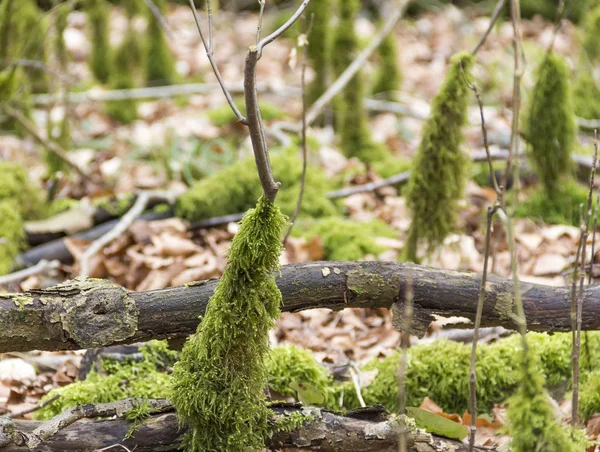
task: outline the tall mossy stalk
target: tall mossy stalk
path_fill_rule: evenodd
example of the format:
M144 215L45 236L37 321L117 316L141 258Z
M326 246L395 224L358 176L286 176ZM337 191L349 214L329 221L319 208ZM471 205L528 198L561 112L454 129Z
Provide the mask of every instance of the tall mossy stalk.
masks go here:
M187 451L226 451L259 450L263 448L267 430L268 410L264 393L267 383L265 359L269 349L268 334L280 312L281 294L275 282L274 273L277 269L282 246L280 241L283 229L287 221L275 204L261 197L255 208L248 211L241 223L239 233L235 236L228 254L228 265L217 286L195 335L190 338L183 348L181 359L174 367L172 401L177 410L181 423L190 426L191 430L184 442Z
M379 62L375 82L372 89L373 94L380 98L392 100L394 97L394 91L399 89L402 79L402 74L398 62L396 39L397 38L392 30L386 37L378 48L378 54Z
M539 371L539 358L528 349L523 354L519 387L515 395L508 400L507 416L511 441L511 450L515 452L574 452L579 450L571 439L567 430L562 428L560 424L556 419L555 410L550 401L549 396L544 387L544 376ZM522 339L526 342L526 338Z
M389 156L387 149L373 142L368 125L368 119L364 105L365 90L363 80L359 71L350 81L334 102L337 130L341 138L341 150L348 157L356 157L367 164L383 160ZM334 39L332 59L335 75L338 76L351 64L359 50L359 41L354 29L354 23L360 7L360 0L345 0L339 3L339 14L340 18Z
M574 112L571 90L570 70L564 58L552 52L548 52L542 61L537 71L537 81L534 87L530 104L525 120L525 137L529 145L529 154L539 178L545 189L547 195L550 200L561 198L560 193L565 182L569 180L572 175L573 166L571 155L575 145L577 129Z
M418 263L417 249L421 240L426 243L428 252L432 252L456 227L458 203L462 196L466 180L467 168L467 158L461 149L463 138L462 129L467 121L467 109L469 102L468 78L475 59L472 54L464 52L456 55L451 60L449 70L439 92L432 101L431 115L424 124L422 138L416 155L406 191L407 202L412 218L406 249L406 259Z
M116 52L113 67L109 79L109 85L111 89L130 89L135 87L135 74L139 69L139 64L141 56L140 47L138 36L133 24L136 8L137 0L129 2L126 10L128 22L126 34L123 40ZM109 116L119 122L126 124L133 122L137 117L137 102L133 100L125 100L123 101L114 101L106 103L106 110Z
M169 46L159 20L155 16L150 8L147 8L147 19L148 23L147 36L146 74L146 83L149 85L165 85L175 82L176 77L174 56ZM165 15L166 11L166 0L155 0L154 3L161 14Z
M89 58L89 64L91 71L96 79L101 83L107 83L112 72L112 62L113 64L112 50L110 44L109 26L110 14L110 8L107 0L87 0L84 4L86 10L91 33L90 40L92 44L91 51Z
M307 54L314 72L314 78L307 91L307 99L309 104L314 103L325 91L330 80L331 74L331 57L332 35L331 17L336 3L334 0L312 0L307 9L306 16L310 18L311 22L310 34L308 36L308 41Z
M600 83L598 80L600 72L600 43L598 43L598 37L600 33L600 6L596 6L589 14L584 24L583 33L577 78L574 87L574 96L575 112L578 116L589 119L596 119L600 117Z
M68 21L68 16L71 10L71 5L66 3L56 7L55 12L53 26L54 31L53 44L54 58L63 73L68 73L69 59L69 55L64 38L64 33L66 29ZM68 150L71 148L71 130L67 99L68 87L62 84L59 87L62 99L63 115L57 124L49 118L48 121L49 131L48 135L58 143L63 149ZM52 175L56 173L67 169L66 163L54 153L44 150L44 159L46 163L48 175Z

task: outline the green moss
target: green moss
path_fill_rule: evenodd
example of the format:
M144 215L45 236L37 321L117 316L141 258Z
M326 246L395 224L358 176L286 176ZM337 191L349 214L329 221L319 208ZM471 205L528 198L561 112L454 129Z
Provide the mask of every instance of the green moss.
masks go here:
M79 201L74 199L68 198L60 198L54 200L48 204L47 204L42 218L48 218L71 209L77 206Z
M169 47L162 27L150 8L146 8L148 25L147 34L146 80L148 85L161 85L170 84L176 81L175 62L174 55ZM161 14L165 15L166 9L166 4L165 0L155 0L154 2Z
M294 229L292 234L304 236L308 239L316 236L322 238L325 259L330 260L351 261L364 259L367 254L377 255L386 249L376 244L376 237L397 237L398 233L382 221L374 220L367 222L362 222L336 217L330 218L324 218L308 224L307 227Z
M112 196L102 197L94 200L94 204L97 208L101 208L111 215L119 217L123 215L131 208L133 204L135 199L133 194L126 194L118 196Z
M575 112L577 116L589 119L596 119L600 117L600 89L599 84L593 77L593 68L584 66L582 65L579 71L575 83L573 95Z
M306 415L303 412L295 411L290 413L286 413L278 419L274 429L279 432L291 432L299 430L305 423L314 419L314 416Z
M351 79L342 92L335 100L334 104L335 108L337 130L341 138L340 143L342 152L348 157L357 157L362 161L370 164L385 159L389 152L384 146L374 143L370 134L368 120L363 103L365 95L365 89L360 71ZM337 77L351 64L359 50L358 38L354 30L354 23L361 4L358 0L347 0L339 3L339 9L340 19L336 31L333 44L332 57L334 71Z
M406 386L407 406L419 406L426 395L449 413L461 413L469 409L469 372L471 348L469 344L464 344L442 340L430 344L414 346L408 350L409 362L406 377ZM521 339L517 334L490 344L479 344L477 354L477 373L478 379L477 390L478 412L489 412L495 403L501 403L516 391L519 386L522 376L519 358L521 350ZM571 333L559 333L552 335L541 333L528 333L528 342L532 355L540 359L536 369L550 387L569 381L571 373ZM362 390L362 396L368 405L380 403L393 412L398 410L397 371L400 353L398 352L381 361L375 360L364 366L363 370L367 371L377 369L377 374L371 383ZM593 354L590 359L592 367L600 365L600 336L592 332L589 336L592 342L590 348ZM337 389L344 389L344 403L347 408L354 408L359 406L356 396L350 383ZM584 363L588 359L587 355L581 359Z
M376 78L372 90L373 94L379 97L392 100L394 97L394 91L399 89L401 82L402 75L398 63L396 40L394 33L392 31L382 42L378 49L379 60Z
M544 375L539 372L540 363L539 358L532 350L528 349L524 358L520 360L519 383L517 391L509 400L507 414L511 443L511 449L515 452L566 452L579 450L571 440L567 431L556 421L555 412L544 386ZM519 351L518 356L522 356L523 352Z
M21 164L3 160L0 164L0 173L2 176L0 179L0 200L11 200L15 202L17 212L26 220L39 218L42 214L43 210L43 198L41 189L29 179L27 172Z
M307 100L310 105L315 102L326 90L331 73L331 57L332 35L331 19L336 2L331 0L313 0L307 8L306 17L311 17L311 27L308 39L307 55L309 60L315 74L312 82L307 89Z
M94 371L89 374L86 380L76 382L64 387L55 388L46 395L43 400L47 400L57 395L61 395L58 399L39 410L34 415L36 419L48 419L68 409L78 405L93 403L107 403L130 397L143 399L164 398L168 396L171 383L171 377L163 372L165 364L171 364L174 360L177 353L168 349L166 341L152 341L139 348L143 356L142 361L127 360L123 362L108 360L103 361L103 374Z
M297 397L297 385L308 385L322 397L322 402L318 405L332 409L336 408L333 387L333 380L327 369L318 362L310 351L291 345L285 345L271 350L266 361L266 366L268 377L268 384L270 389L286 396Z
M25 306L30 305L34 303L34 301L33 297L22 295L24 296L16 296L12 297L13 302L14 302L18 309L19 310L23 310Z
M196 183L183 195L178 198L175 208L176 215L192 221L224 215L242 212L251 207L261 192L259 179L255 172L247 170L254 165L253 156L239 161L217 173ZM282 185L277 202L284 214L291 215L295 208L300 186L302 163L296 149L292 148L278 153L273 153L271 160L275 177ZM310 166L306 180L303 205L301 215L309 217L317 217L337 214L337 209L333 202L327 199L325 194L331 187L326 175L320 168Z
M216 108L208 111L207 114L213 124L218 127L222 127L228 125L237 123L237 118L228 104ZM284 118L287 114L278 107L273 104L266 102L260 102L259 104L263 121L270 121ZM236 100L235 103L238 108L241 112L245 112L245 103L241 100Z
M546 55L537 71L537 80L533 93L531 103L525 116L525 136L529 144L528 151L534 167L540 180L548 193L548 198L552 199L560 197L560 186L571 177L573 168L571 156L576 142L576 128L571 91L570 71L565 59L551 52Z
M431 114L425 123L421 140L406 191L407 202L412 218L407 245L407 259L416 262L418 242L422 240L427 244L428 252L433 251L455 229L458 211L458 203L462 196L466 180L467 160L460 147L463 141L462 129L467 122L467 108L469 104L469 89L467 85L470 70L474 63L474 57L469 53L459 53L452 58L449 71L440 90L433 100Z
M124 416L128 421L132 422L132 425L125 436L125 440L133 437L136 431L145 421L151 414L151 408L147 400L142 399L138 405L126 412Z
M379 176L383 178L387 178L392 176L403 172L410 171L411 167L411 161L403 157L389 155L379 162L375 162L372 166Z
M112 52L109 39L109 25L110 15L109 4L104 0L89 0L84 3L91 31L90 41L92 45L89 61L91 71L97 80L102 83L107 83L113 70L113 61Z
M174 367L171 399L177 410L181 423L191 425L191 433L186 436L185 447L188 451L237 450L260 450L264 446L269 412L265 399L264 390L267 383L265 360L269 349L268 333L279 314L281 296L272 272L277 268L282 246L280 240L286 220L276 205L261 197L255 207L246 214L229 250L227 267L217 286L196 334L190 338L183 348L181 359Z
M593 415L600 412L600 370L596 370L588 375L584 380L581 386L579 404L580 412L585 422Z
M589 189L580 185L575 181L567 181L555 190L554 190L551 197L546 188L542 186L534 188L528 191L526 199L518 203L515 212L516 217L537 219L549 224L568 224L576 226L580 226L580 205L586 206Z
M590 62L596 63L600 63L600 45L597 38L598 34L600 31L600 5L589 11L587 15L583 27L583 37L581 45L584 54Z

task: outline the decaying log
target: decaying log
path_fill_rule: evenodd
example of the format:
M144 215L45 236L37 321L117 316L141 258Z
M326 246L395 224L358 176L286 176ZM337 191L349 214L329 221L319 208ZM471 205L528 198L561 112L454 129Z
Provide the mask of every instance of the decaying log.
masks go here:
M130 292L105 280L89 279L70 281L51 288L16 294L0 294L0 352L38 350L72 350L159 339L182 338L194 332L217 283L216 279L189 284L185 286L142 292ZM315 308L338 310L346 308L390 308L396 303L402 304L407 282L412 280L416 321L423 325L429 321L432 315L474 317L478 296L480 277L477 273L447 270L402 263L365 261L361 262L315 262L283 266L276 281L283 295L283 311L291 312ZM570 293L568 288L521 283L522 296L529 328L535 331L570 331ZM492 276L488 282L481 326L501 326L513 330L513 285L509 279ZM588 286L585 290L583 330L600 330L600 286Z
M53 431L33 450L54 451L85 451L96 450L120 443L129 450L143 451L175 451L179 449L184 432L179 426L176 414L168 402L164 400L149 401L151 407L155 408L158 413L151 416L138 428L131 438L124 439L133 424L120 416L138 402L129 399L117 402L84 406L70 410L45 423L33 421L10 420L5 418L0 418L0 450L8 452L32 450L26 446L38 444L36 434ZM399 417L392 416L383 407L368 407L343 415L312 407L306 407L296 404L272 405L271 425L274 431L266 446L271 450L294 449L332 451L397 451L398 439L402 425ZM467 447L460 442L431 435L422 430L413 427L408 429L408 450L416 452L432 452L441 450L466 451ZM93 417L117 415L117 419L103 420L78 420L57 429L60 421L73 416L75 412ZM301 426L290 431L276 431L282 420L300 415L304 420Z

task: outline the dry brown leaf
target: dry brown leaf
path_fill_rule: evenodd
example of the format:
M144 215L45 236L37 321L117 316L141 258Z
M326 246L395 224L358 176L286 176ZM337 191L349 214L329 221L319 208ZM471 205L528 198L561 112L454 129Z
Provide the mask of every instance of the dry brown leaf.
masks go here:
M423 401L419 407L421 409L437 414L443 413L443 409L437 405L434 401L427 396L423 399Z
M569 261L560 254L543 254L537 258L537 259L532 272L534 276L556 275L563 271L568 265Z
M157 250L157 254L165 256L185 256L201 250L200 247L190 240L168 232L163 232L158 235L151 238L151 242Z

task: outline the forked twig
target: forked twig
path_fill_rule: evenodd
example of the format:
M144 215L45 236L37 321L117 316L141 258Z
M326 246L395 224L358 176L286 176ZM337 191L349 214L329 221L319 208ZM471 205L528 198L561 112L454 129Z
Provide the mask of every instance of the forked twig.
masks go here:
M473 48L472 52L475 56L479 50L484 44L499 16L507 0L499 0L494 10L490 20L490 24L481 38L477 45Z

